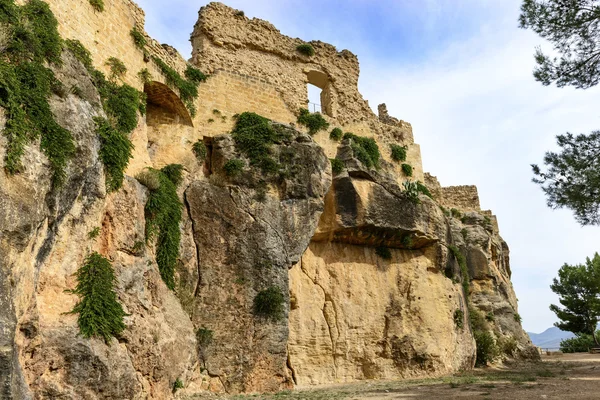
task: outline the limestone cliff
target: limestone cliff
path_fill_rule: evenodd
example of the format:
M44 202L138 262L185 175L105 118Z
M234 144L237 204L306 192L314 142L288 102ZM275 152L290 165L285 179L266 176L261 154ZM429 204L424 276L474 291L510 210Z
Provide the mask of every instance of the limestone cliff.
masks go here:
M73 51L63 50L60 63L47 64L66 90L57 90L47 99L55 121L71 133L77 150L66 166L63 186L53 185L52 166L38 137L25 144L19 171L8 171L6 160L14 139L6 130L12 116L0 107L0 399L168 399L176 393L274 391L301 386L366 379L393 379L443 375L474 367L476 348L471 320L475 314L486 321L481 326L503 344L503 357L531 356L531 345L519 322L516 297L510 281L508 247L499 234L497 221L491 212L481 211L475 187L442 188L434 177L422 173L419 150L409 124L389 116L383 105L377 118L357 90L358 62L354 54L312 41L318 55L311 59L294 51L300 40L284 37L268 22L248 18L223 4L213 3L202 9L193 36L193 64L212 75L200 83L193 107L186 107L175 85L148 56L163 57L178 75L189 65L170 47L158 45L143 32L143 12L129 0L107 0L104 12L95 12L86 0L47 0L65 38L83 38L91 53L90 63L106 72L106 58L126 43L128 72L120 79L147 96L146 114L137 113L138 124L127 136L135 146L121 188L111 193L106 186L107 167L101 157L102 139L95 118L107 116L97 78ZM69 313L77 303L75 274L92 251L109 259L115 271L114 293L125 311L124 330L109 341L81 336L77 315ZM148 239L148 202L156 185L139 173L156 171L169 164L182 164L182 178L175 197L182 203L173 291L162 278L156 241ZM305 101L306 82L318 82L324 90L323 118L331 126L356 133L338 142L324 129L311 136L296 120L296 113ZM252 136L236 136L241 113L260 110L269 121L259 117L261 144ZM356 143L370 139L369 150L376 148L377 164L367 168ZM102 43L84 35L89 28L114 27ZM137 27L149 41L143 51L131 43L130 28ZM392 144L404 148L405 161L395 162L389 149ZM153 79L145 82L135 79L138 69L147 65ZM81 10L90 26L69 18L70 8ZM274 314L262 313L260 298L269 295ZM4 104L4 83L0 78L0 104ZM412 177L401 164L413 164ZM263 146L248 152L247 144ZM335 158L335 173L328 158Z

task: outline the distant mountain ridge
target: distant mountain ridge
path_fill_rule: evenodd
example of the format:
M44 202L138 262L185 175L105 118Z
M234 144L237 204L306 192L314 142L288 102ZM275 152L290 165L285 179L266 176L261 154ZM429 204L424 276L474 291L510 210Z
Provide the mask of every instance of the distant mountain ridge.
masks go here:
M562 340L574 337L575 336L572 332L563 331L556 327L552 327L547 329L543 332L538 334L529 332L527 332L531 339L534 345L543 348L558 349Z

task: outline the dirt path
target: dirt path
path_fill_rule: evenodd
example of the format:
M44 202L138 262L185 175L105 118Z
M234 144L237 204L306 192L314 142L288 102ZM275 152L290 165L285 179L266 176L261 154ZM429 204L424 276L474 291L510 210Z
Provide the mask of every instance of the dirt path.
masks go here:
M243 400L250 399L273 400L354 400L362 399L375 400L408 399L487 399L510 400L540 399L559 400L600 400L600 355L578 354L576 355L562 355L544 356L542 363L513 363L500 368L492 368L482 369L445 378L407 381L372 381L322 387L278 393L271 395L215 396L196 396L188 399L204 399Z

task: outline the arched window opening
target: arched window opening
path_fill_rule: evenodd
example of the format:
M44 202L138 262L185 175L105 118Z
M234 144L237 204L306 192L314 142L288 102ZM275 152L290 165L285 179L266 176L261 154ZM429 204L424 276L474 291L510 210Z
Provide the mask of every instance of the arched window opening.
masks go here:
M323 72L314 70L307 73L308 82L307 87L309 103L308 104L308 108L310 112L320 112L329 116L334 117L332 107L332 100L331 83L327 74Z
M184 125L192 126L192 120L189 112L179 97L167 86L159 82L151 82L144 85L144 91L147 96L148 114L147 119L150 120L157 117L169 120L168 123L178 123Z

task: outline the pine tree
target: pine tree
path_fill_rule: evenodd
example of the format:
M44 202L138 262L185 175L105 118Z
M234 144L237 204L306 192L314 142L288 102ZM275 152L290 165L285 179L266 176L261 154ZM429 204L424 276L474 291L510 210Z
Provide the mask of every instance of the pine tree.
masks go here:
M70 292L79 295L80 300L69 314L79 314L78 321L80 332L86 339L93 336L100 337L108 344L113 336L117 336L126 328L122 318L127 315L118 301L114 288L115 277L113 268L109 260L95 252L86 258L84 265L76 272L77 284L76 288Z

